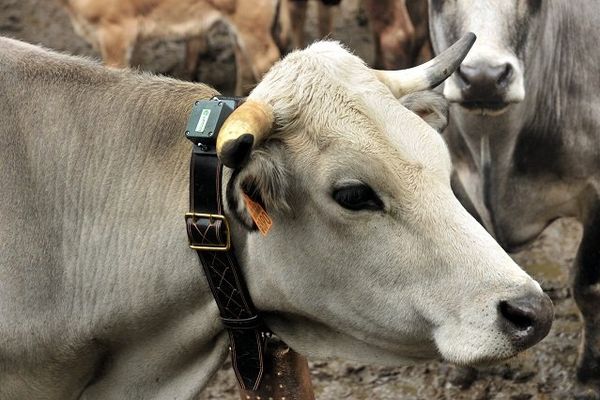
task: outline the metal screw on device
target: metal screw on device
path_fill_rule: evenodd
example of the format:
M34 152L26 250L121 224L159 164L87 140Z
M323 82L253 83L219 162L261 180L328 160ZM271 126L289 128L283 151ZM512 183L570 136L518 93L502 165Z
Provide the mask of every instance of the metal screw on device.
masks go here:
M201 151L205 152L208 151L208 146L205 145L201 143L198 143L198 147L199 147Z

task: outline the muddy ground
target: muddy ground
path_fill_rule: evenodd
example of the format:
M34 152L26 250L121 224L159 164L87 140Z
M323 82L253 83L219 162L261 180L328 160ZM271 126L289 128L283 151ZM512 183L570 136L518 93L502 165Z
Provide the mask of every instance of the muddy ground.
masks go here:
M581 233L579 226L572 221L559 221L548 228L530 248L514 256L515 260L540 281L553 300L556 307L556 319L549 335L541 343L511 362L479 369L474 379L462 379L456 367L446 363L434 362L411 367L395 368L382 368L334 360L312 360L311 367L317 398L321 400L346 399L511 399L516 400L573 398L574 367L581 326L568 286L568 273ZM84 41L75 35L65 12L55 0L0 0L0 34L17 38L58 50L94 57L99 55ZM232 52L225 26L217 26L209 36L210 51L203 56L197 78L216 87L224 93L232 93L235 73ZM366 20L357 0L345 0L336 23L334 37L346 43L369 63L373 57L373 47ZM153 42L143 44L134 52L133 63L137 68L178 77L182 76L183 42ZM234 377L226 364L200 398L204 400L215 399L223 400L237 399ZM314 16L308 26L309 38L315 38L316 26Z

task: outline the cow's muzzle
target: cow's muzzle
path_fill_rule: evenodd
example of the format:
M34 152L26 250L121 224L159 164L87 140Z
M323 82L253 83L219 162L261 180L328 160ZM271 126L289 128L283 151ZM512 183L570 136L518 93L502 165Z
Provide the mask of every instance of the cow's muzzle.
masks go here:
M462 64L456 74L455 82L460 92L460 105L467 109L476 111L483 110L498 113L505 110L509 104L523 100L512 95L516 74L514 66L508 62L496 65L492 65L484 62L475 64Z
M551 327L554 316L553 305L549 297L544 293L535 292L521 297L500 301L498 305L498 323L502 331L506 334L517 351L523 350L535 344L544 338L548 333Z

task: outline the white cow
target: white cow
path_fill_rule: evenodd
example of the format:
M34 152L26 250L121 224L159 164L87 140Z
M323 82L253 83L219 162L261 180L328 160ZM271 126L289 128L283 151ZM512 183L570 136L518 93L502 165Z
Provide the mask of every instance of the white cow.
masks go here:
M321 42L293 53L276 65L230 118L234 122L253 107L274 124L255 121L248 131L254 146L246 164L224 173L226 208L237 252L253 300L271 329L296 350L311 357L342 357L364 362L393 365L441 357L452 362L467 364L507 358L539 341L549 330L553 315L551 303L538 284L521 270L459 203L450 189L450 158L442 138L423 119L403 106L397 97L435 85L455 69L470 45L469 38L425 66L406 71L376 72L335 42ZM207 86L123 70L108 69L91 61L54 53L10 39L0 39L0 188L0 393L0 399L194 399L228 356L228 340L195 253L188 248L183 214L188 210L188 170L190 145L182 134L194 100L209 98L217 93ZM444 125L446 104L437 95L413 93L406 103L439 129ZM241 197L244 192L263 204L274 223L266 237L253 230ZM237 159L231 150L240 133L224 128L219 145L222 160Z

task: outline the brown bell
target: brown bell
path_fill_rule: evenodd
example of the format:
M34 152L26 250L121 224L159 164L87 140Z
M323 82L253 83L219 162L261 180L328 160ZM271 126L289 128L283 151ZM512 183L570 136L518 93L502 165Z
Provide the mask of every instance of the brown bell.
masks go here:
M307 359L303 356L295 352L284 343L274 338L269 340L266 351L265 358L265 369L259 389L255 391L249 390L241 390L241 400L315 400Z

